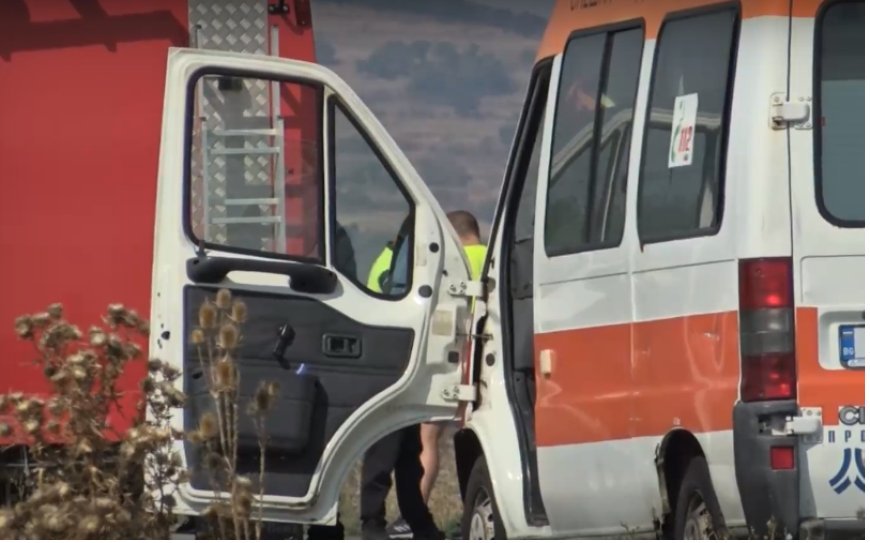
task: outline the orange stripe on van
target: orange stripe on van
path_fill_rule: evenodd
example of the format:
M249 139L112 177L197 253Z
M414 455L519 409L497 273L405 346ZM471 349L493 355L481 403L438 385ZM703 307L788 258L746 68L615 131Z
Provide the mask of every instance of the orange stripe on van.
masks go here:
M556 0L551 16L540 45L537 60L555 55L563 51L567 40L572 32L643 18L645 25L646 39L653 39L657 36L663 20L668 13L707 6L723 5L722 0ZM787 16L789 12L789 0L744 0L741 4L741 16L743 20L763 16ZM800 17L813 17L822 0L792 0L794 4L794 15Z
M739 380L738 325L737 312L718 313L539 334L535 336L536 368L537 373L536 440L539 447L646 436L662 436L677 426L696 432L726 430L732 427L732 409L737 398ZM549 349L552 362L552 373L546 377L540 374L540 355L544 349Z
M738 398L739 376L739 328L737 311L642 322L535 334L537 396L535 420L537 446L548 446L594 442L644 436L665 436L672 428L684 428L695 433L732 429L732 409ZM803 407L822 407L824 425L837 425L839 408L846 405L864 406L864 371L830 370L819 365L818 310L804 307L796 310L796 355L798 382L798 403ZM542 350L550 350L551 372L548 377L541 374L540 362Z
M796 318L796 349L799 404L803 407L821 407L824 425L839 425L839 408L846 405L863 406L865 402L865 372L861 370L826 369L819 364L819 336L818 311L814 308L798 308Z

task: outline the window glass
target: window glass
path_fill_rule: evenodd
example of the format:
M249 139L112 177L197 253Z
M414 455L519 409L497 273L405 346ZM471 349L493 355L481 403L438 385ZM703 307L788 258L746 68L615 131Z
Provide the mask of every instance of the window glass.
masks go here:
M625 214L624 191L627 171L628 149L621 153L621 143L630 133L644 36L640 27L580 37L570 41L565 51L555 119L545 221L545 246L547 254L556 255L618 245L621 240Z
M402 297L410 287L410 243L405 243L406 249L399 254L394 254L398 242L407 238L413 233L412 203L401 189L395 177L357 125L334 100L331 107L333 123L334 150L332 175L334 184L336 241L333 252L335 267L366 291L387 296Z
M659 36L646 129L639 189L639 237L645 242L684 238L709 233L718 227L720 202L722 193L725 115L729 93L735 14L732 10L675 19L665 22Z
M316 87L292 82L210 75L203 75L195 85L189 172L189 207L190 231L196 241L228 250L246 253L269 253L304 259L321 260L322 222L322 183L320 157L321 143L319 115L320 93Z
M586 214L589 207L589 191L591 180L592 141L596 109L595 103L600 84L601 66L607 35L603 33L572 40L567 46L563 59L553 136L550 175L547 197L545 225L545 247L548 254L562 254L576 251L588 239Z
M641 27L614 33L611 38L607 74L603 82L602 91L600 121L601 127L598 138L599 157L597 161L592 218L590 233L590 242L609 246L621 242L625 219L626 186L627 182L631 127L636 96L643 39L643 32Z
M599 143L596 180L592 201L590 227L590 242L605 245L617 244L621 239L621 231L612 229L608 236L606 229L607 222L622 225L625 217L624 200L618 193L621 183L615 178L618 165L619 153L623 130L611 134L604 140ZM626 127L625 132L630 132ZM622 157L627 160L627 156Z
M864 41L864 2L838 2L829 6L821 15L818 67L819 91L817 102L819 122L815 123L820 145L819 199L823 209L835 223L864 223L864 217Z
M537 108L533 105L532 114L537 116L530 121L535 123L534 132L534 142L525 171L520 198L517 209L514 236L516 240L532 239L534 232L534 223L537 182L539 170L541 143L543 131L543 107ZM542 101L546 99L546 82L538 90L543 99Z

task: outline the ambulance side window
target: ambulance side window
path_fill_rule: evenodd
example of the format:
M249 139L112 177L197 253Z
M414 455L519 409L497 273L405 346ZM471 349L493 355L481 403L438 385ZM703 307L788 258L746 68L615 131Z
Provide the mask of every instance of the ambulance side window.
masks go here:
M829 221L840 226L863 227L865 211L864 202L865 183L864 174L864 101L865 91L864 68L864 2L841 1L828 3L819 15L817 33L815 109L817 117L814 125L816 133L816 194L820 209Z
M737 22L736 10L730 8L720 11L666 19L659 34L649 104L646 118L638 197L638 226L641 243L649 243L715 234L718 230L722 207L725 153L731 85L735 52L733 45Z
M564 54L555 117L547 194L544 239L546 254L554 256L618 246L622 240L625 217L625 195L627 175L628 150L643 43L643 29L635 27L585 35L570 40Z

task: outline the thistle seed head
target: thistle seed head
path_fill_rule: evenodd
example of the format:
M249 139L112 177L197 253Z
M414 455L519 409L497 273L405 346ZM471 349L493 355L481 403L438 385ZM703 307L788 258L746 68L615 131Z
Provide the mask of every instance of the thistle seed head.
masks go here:
M236 370L231 358L227 356L217 363L216 369L215 382L218 388L222 390L227 390L235 387L236 379Z
M201 329L210 330L216 326L217 320L217 309L213 304L206 300L201 306L199 312L199 323Z
M60 320L63 316L63 308L62 304L58 303L54 303L49 306L47 310L48 315L55 320Z
M227 323L221 327L219 337L219 346L226 350L232 350L236 348L238 344L239 335L239 331L237 327L231 323Z
M15 332L18 337L22 339L29 339L33 338L34 330L34 324L30 316L20 316L15 321Z
M196 328L191 334L191 342L195 345L202 345L205 341L205 335L202 329Z
M218 423L215 414L211 412L206 412L201 416L199 423L199 428L198 430L203 440L209 440L216 436L218 432Z
M246 321L247 317L247 307L245 303L241 300L237 300L232 304L231 318L237 323L242 323Z
M225 310L229 309L231 306L232 296L229 290L224 288L218 291L216 297L216 304L218 308Z

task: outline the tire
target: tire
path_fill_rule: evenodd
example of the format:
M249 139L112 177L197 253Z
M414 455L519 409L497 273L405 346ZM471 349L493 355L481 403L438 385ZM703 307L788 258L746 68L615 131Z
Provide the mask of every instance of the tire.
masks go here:
M485 459L481 454L476 460L470 473L466 488L461 527L461 539L506 539L504 525L494 499L492 485Z
M706 460L703 456L695 456L688 464L681 480L674 515L673 531L669 535L674 539L722 539L725 535L725 522L714 491Z

